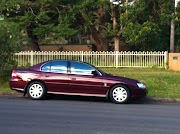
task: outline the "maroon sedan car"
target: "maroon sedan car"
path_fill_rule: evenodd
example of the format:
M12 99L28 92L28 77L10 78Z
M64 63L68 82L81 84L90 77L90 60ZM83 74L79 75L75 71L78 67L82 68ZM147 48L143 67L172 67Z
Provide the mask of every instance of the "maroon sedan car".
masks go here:
M11 89L22 92L24 92L24 96L27 92L32 99L44 99L47 94L56 94L73 95L88 96L105 97L109 99L115 103L125 103L129 102L131 98L140 98L146 96L146 87L143 83L133 79L122 77L114 76L106 73L87 63L77 61L65 60L53 60L51 61L47 61L33 66L28 69L18 69L12 71L12 76L10 80L10 85Z

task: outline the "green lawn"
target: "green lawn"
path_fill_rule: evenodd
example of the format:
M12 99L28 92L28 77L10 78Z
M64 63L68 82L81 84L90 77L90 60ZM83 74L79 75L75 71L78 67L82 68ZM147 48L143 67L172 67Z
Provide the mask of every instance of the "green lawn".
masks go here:
M180 98L180 72L173 71L161 69L151 68L143 68L145 69L139 68L100 68L103 70L109 73L120 76L125 76L130 78L134 78L146 83L148 90L148 96L152 97L171 98ZM12 93L12 91L9 87L9 80L10 76L8 75L7 75L0 78L0 93L4 93L8 94Z
M103 68L101 69L112 74L114 74L120 76L124 76L132 78L137 79L145 83L146 83L148 91L148 96L154 97L169 98L180 98L180 72L173 71L161 69L153 68L143 68L145 69L139 68Z

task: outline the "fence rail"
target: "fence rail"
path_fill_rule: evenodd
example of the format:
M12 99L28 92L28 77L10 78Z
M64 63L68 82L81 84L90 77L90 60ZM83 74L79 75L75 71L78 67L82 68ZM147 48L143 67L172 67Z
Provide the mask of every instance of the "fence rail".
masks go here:
M98 67L150 67L167 68L168 53L167 51L163 52L120 52L116 51L112 52L84 52L82 51L78 52L72 51L74 52L65 52L67 51L62 52L58 51L54 52L45 51L43 52L24 51L16 53L15 53L13 58L16 60L19 66L31 66L44 61L58 59L75 60L87 62L92 64Z

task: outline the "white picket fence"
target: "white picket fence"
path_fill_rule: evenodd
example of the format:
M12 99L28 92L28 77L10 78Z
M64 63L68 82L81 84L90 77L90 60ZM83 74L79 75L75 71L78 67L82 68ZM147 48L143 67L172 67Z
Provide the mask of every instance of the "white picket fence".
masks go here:
M47 51L41 52L26 51L22 51L22 52L15 53L13 58L16 60L19 66L31 66L39 63L44 61L58 59L75 60L87 62L92 64L98 67L146 67L150 67L167 68L168 58L168 53L167 51L163 52L121 52L116 51L112 52L82 52L84 51L77 52L73 51L73 52L66 51L62 52L58 51L54 52Z

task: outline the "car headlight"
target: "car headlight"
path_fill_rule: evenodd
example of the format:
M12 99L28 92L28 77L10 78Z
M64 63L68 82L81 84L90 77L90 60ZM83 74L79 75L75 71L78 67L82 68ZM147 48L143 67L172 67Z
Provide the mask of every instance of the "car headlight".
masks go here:
M143 83L139 82L138 84L137 82L137 86L141 89L145 89L146 87L147 86Z

